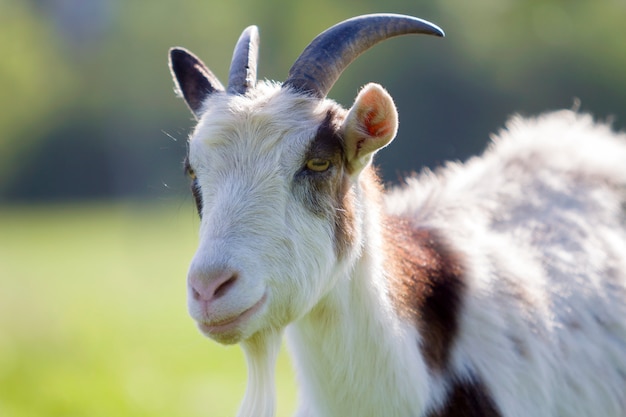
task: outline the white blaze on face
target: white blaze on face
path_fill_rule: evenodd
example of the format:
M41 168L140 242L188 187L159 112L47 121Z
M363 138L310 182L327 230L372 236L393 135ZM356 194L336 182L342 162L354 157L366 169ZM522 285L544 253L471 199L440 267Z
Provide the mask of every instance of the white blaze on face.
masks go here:
M306 209L297 196L297 178L305 163L303 157L325 116L317 101L297 98L278 89L272 96L256 101L237 96L220 96L213 99L190 141L189 162L196 176L202 202L202 217L199 246L188 273L189 311L205 334L223 343L235 343L266 327L281 328L303 313L311 297L318 297L320 284L329 274L328 266L335 263L332 241L332 228L325 219Z

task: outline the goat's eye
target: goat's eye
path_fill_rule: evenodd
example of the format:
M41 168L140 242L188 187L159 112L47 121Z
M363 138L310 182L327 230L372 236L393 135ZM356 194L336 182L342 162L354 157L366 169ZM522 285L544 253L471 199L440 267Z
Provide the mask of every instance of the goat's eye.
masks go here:
M195 180L196 176L195 172L191 166L188 155L187 157L185 157L183 165L184 171L185 174L190 177L191 180Z
M191 189L194 201L196 205L197 211L200 217L202 217L202 210L203 204L202 197L200 189L200 187L196 178L192 179Z
M330 161L325 159L317 158L312 158L306 162L306 168L311 171L317 172L321 172L325 171L329 168L330 164Z

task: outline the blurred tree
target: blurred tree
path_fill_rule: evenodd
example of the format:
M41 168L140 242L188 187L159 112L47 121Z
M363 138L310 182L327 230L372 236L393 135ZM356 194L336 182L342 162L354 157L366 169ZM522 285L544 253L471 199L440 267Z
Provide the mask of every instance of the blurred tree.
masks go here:
M225 83L233 46L243 27L257 23L261 32L259 77L283 81L291 64L313 36L338 21L358 14L378 12L407 13L431 20L442 26L448 35L444 40L425 37L394 39L372 49L349 67L329 96L349 107L359 87L371 80L385 85L395 98L400 112L399 139L378 158L387 180L394 180L402 173L426 166L435 167L447 159L464 159L484 148L490 132L496 131L513 111L528 114L572 105L580 97L583 109L604 118L615 115L617 128L626 128L626 79L622 75L626 62L626 51L621 44L626 37L626 4L621 0L578 1L444 0L437 2L393 0L300 1L282 0L213 2L197 0L150 2L146 0L127 2L111 0L4 0L0 5L0 43L8 53L0 63L0 129L0 197L7 199L30 199L153 196L170 199L188 194L180 168L192 119L186 108L172 93L172 84L165 61L168 47L182 45L197 53Z
M26 3L20 0L3 0L0 4L0 50L4 51L0 64L0 144L0 191L12 181L20 181L13 175L20 171L21 165L28 157L27 151L44 141L48 132L75 94L71 81L73 74L71 66L64 60L60 45L47 21Z

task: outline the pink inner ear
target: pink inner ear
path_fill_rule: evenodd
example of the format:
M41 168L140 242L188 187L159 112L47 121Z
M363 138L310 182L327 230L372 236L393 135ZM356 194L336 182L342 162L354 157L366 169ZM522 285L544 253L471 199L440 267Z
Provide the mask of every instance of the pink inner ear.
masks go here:
M370 136L374 137L378 137L385 136L389 134L389 124L384 117L379 122L375 122L375 119L380 119L380 116L378 112L374 110L369 110L365 116L363 122L366 129Z
M368 84L359 93L348 115L345 126L346 140L346 152L349 157L349 161L355 173L359 173L371 161L373 153L385 146L394 138L397 125L397 115L395 107L391 98L383 88L376 84Z
M376 90L363 91L365 92L360 98L362 108L367 109L362 118L362 124L368 134L373 138L378 138L390 135L390 124L388 120L387 113L386 103L376 92Z

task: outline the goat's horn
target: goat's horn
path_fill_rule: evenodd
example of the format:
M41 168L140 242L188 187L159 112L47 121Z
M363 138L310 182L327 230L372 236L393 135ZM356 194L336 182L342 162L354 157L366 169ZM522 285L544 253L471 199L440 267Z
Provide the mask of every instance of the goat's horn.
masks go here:
M255 86L257 77L257 64L259 40L258 28L255 26L248 26L242 33L235 47L230 68L229 79L227 92L233 94L245 94L248 89Z
M291 68L283 87L290 87L299 91L308 93L324 99L345 68L361 54L374 45L389 38L407 34L428 34L443 37L444 33L440 28L433 24L424 20L410 16L394 14L371 14L357 17L344 21L328 29L319 35L307 46Z

